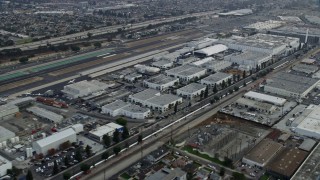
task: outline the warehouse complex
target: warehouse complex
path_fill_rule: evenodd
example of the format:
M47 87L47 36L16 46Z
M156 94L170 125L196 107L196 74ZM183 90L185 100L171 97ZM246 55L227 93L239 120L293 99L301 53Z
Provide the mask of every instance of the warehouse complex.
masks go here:
M314 65L299 64L294 66L293 65L292 70L300 72L307 74L312 74L318 71L318 67Z
M198 78L198 79L205 75L207 71L206 69L197 67L196 66L188 65L184 65L182 66L176 67L169 70L166 70L166 74L173 77L181 79L179 80L182 81L190 81L190 80Z
M0 143L1 143L15 137L16 136L15 133L7 129L2 126L0 126Z
M163 75L164 74L160 74L160 75L153 77L147 80L144 80L143 82L146 87L162 91L168 89L168 88L173 86L179 83L179 79L177 78L172 77Z
M46 109L34 106L34 107L27 108L27 111L30 112L35 115L40 117L44 119L46 119L54 123L61 123L64 118L62 115L55 113L51 111L47 110Z
M100 82L96 80L88 81L84 80L76 83L64 86L64 89L61 91L67 96L70 98L75 98L87 96L91 94L92 93L100 91L107 89L110 85Z
M12 169L12 162L2 156L0 156L0 177L2 177L6 175L7 175L7 171Z
M282 179L288 179L288 180L292 177L294 173L302 163L307 156L309 154L306 152L298 149L288 148L283 148L268 164L266 168L269 173L272 174L276 177L278 177Z
M123 127L117 124L113 123L108 123L108 124L98 127L95 129L90 131L89 133L89 137L99 142L101 142L103 140L103 136L105 135L109 135L107 136L112 137L114 132L117 130L117 131L121 132L123 131Z
M225 60L230 62L233 63L244 66L248 66L248 69L254 69L258 66L260 67L264 64L271 60L271 55L267 53L247 50L239 54L233 54L226 56L225 55Z
M198 96L200 96L201 93L205 93L204 92L206 88L206 86L201 84L196 83L192 83L190 84L189 84L181 88L177 89L177 95L181 96L185 98L190 98L190 99L194 98Z
M309 105L294 121L292 124L292 126L296 127L295 130L295 132L301 135L315 138L320 139L320 106L313 105Z
M267 92L287 97L300 98L302 98L306 96L311 90L315 88L320 81L319 79L315 79L307 77L291 74L283 72L282 72L275 74L271 79L267 79L267 83L264 88L264 91Z
M244 51L246 50L260 52L272 55L280 54L289 52L298 48L300 44L300 39L296 38L281 36L265 34L260 34L260 33L252 36L244 37L235 37L227 39L222 40L220 41L231 49L237 50L240 51Z
M263 139L263 140L252 149L251 149L249 153L242 158L242 162L251 166L264 167L277 153L281 150L282 146L281 144L268 139Z
M244 97L245 97L249 99L251 99L262 102L266 102L277 106L283 106L287 101L286 99L282 98L281 98L274 96L269 95L256 92L252 91L250 91L246 93L245 92Z
M212 56L214 55L225 51L228 50L228 47L222 44L218 44L213 46L208 47L198 50L194 51L195 56L203 57L207 57Z
M313 44L319 44L320 42L319 40L320 36L320 31L318 28L304 27L293 26L287 25L289 26L285 26L275 29L269 30L270 35L271 34L278 35L295 37L300 39L300 41L304 43L306 39L306 36L308 30L308 35L307 42Z
M46 155L50 149L59 149L61 144L68 141L71 143L77 141L76 132L71 128L70 128L63 131L58 132L52 135L37 141L33 142L32 146L34 151L38 154L42 153L42 154Z
M171 108L177 103L182 103L182 99L181 97L170 94L162 94L158 91L151 89L147 89L145 90L140 92L129 96L130 101L133 103L138 104L142 106L144 106L153 110L155 110L163 112Z
M124 116L135 119L144 119L149 116L151 112L150 109L138 106L139 105L133 105L120 100L117 100L113 102L102 107L102 113L107 114L114 117L117 116Z
M4 104L6 105L1 105L0 108L0 121L3 120L4 120L14 117L15 114L19 112L19 108L15 105L9 104Z
M201 84L205 85L214 86L215 84L218 85L222 84L222 82L228 83L228 79L232 79L232 75L230 74L225 73L221 72L217 72L217 73L211 75L205 78L201 79Z
M274 106L274 105L262 102L258 102L250 99L244 98L239 98L236 102L236 104L247 108L253 108L261 112L265 112L266 113L271 114L276 111L276 106Z

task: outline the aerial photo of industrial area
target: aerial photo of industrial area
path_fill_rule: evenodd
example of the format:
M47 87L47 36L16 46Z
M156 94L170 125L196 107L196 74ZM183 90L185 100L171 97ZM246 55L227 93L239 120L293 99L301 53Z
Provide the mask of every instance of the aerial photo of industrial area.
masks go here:
M320 0L80 0L0 0L0 180L189 180L320 180Z

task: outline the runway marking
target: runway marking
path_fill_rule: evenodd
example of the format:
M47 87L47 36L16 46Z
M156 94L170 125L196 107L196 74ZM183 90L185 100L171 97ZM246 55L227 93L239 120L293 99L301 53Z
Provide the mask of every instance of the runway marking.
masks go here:
M38 77L34 77L22 80L7 84L0 86L0 92L8 91L8 90L23 86L39 81L43 80L45 78L40 77L36 76Z

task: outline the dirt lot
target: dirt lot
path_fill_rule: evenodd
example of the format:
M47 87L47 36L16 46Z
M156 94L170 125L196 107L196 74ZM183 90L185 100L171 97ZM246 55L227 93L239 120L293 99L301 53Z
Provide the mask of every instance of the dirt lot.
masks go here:
M33 77L31 78L30 78L19 81L7 84L3 86L0 86L0 92L3 92L8 90L13 89L17 87L23 86L29 84L39 81L43 80L43 78L41 77Z

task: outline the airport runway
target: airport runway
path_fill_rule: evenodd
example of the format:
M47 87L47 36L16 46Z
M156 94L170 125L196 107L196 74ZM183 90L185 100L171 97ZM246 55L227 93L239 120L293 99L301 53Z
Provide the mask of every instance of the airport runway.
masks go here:
M91 57L87 59L64 65L58 67L54 67L50 69L45 69L40 71L36 71L8 81L2 82L6 88L0 89L0 96L6 96L20 92L26 92L30 89L32 90L36 88L36 93L42 93L49 89L57 89L59 90L63 88L63 86L67 84L69 80L74 79L78 81L86 79L91 79L87 76L79 77L79 72L115 62L125 58L133 57L141 54L155 50L168 49L175 48L179 47L177 45L182 44L191 40L195 38L201 37L203 35L200 31L189 30L170 34L166 34L162 36L157 36L152 42L151 38L147 39L147 43L143 43L144 40L134 42L130 42L130 48L125 48L117 51L111 52L117 55L104 58L104 56L98 57ZM37 79L27 84L24 80L28 79L37 77ZM166 39L166 38L175 36L180 38ZM39 91L37 87L46 87ZM53 86L42 86L47 84L51 85ZM38 68L42 68L41 64Z

